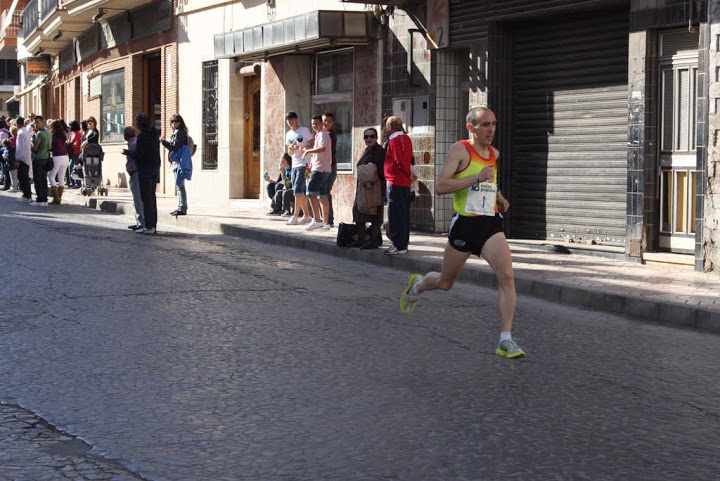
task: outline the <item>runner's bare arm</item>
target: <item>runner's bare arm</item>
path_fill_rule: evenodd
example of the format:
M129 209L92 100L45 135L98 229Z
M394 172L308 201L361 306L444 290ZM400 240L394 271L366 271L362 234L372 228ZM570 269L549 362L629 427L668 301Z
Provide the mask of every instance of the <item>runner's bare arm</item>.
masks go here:
M503 213L507 212L510 206L510 202L506 200L499 190L498 189L497 196L498 210Z
M470 156L465 146L460 141L451 146L447 156L445 164L439 175L439 179L436 185L436 193L440 195L453 193L469 187L473 185L479 181L483 182L494 179L494 173L492 167L488 166L479 174L477 179L473 176L461 179L452 179L453 175L464 168L470 160Z

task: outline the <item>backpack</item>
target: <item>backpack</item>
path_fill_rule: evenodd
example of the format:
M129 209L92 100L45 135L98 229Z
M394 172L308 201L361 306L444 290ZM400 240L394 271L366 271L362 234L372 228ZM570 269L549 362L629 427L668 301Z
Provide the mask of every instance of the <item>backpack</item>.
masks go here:
M188 135L187 138L187 145L190 151L191 156L194 156L196 152L197 148L197 147L192 138Z

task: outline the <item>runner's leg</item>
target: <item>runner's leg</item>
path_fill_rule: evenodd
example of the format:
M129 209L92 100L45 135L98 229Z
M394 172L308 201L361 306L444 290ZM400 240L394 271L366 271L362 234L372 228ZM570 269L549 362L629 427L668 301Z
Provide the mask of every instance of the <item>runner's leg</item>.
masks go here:
M448 243L445 248L441 272L430 272L424 276L423 280L416 288L418 294L425 291L438 289L447 291L451 289L464 266L471 253L469 252L461 252L454 248Z
M516 302L516 294L511 254L509 246L504 234L500 232L493 235L485 244L481 252L482 257L487 261L495 273L498 280L498 309L502 326L502 332L511 332L513 321Z

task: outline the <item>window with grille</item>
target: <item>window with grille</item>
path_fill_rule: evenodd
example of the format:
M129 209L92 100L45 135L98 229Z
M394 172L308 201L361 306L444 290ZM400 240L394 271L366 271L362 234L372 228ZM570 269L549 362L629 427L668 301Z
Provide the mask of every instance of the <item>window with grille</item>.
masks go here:
M202 105L202 170L216 170L218 167L218 63L215 59L214 61L203 62Z

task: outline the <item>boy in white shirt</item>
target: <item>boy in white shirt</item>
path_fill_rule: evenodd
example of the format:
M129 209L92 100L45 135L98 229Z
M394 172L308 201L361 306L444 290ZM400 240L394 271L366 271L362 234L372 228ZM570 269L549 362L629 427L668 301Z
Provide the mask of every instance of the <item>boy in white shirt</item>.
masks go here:
M302 149L309 147L312 143L312 134L308 128L303 126L299 126L297 114L291 111L286 114L286 121L290 129L286 135L286 143L288 151L292 158L292 172L291 177L295 208L293 215L287 222L288 225L306 224L311 222L306 194L306 179L305 174L307 165L303 155ZM303 215L300 220L299 217L301 211Z

